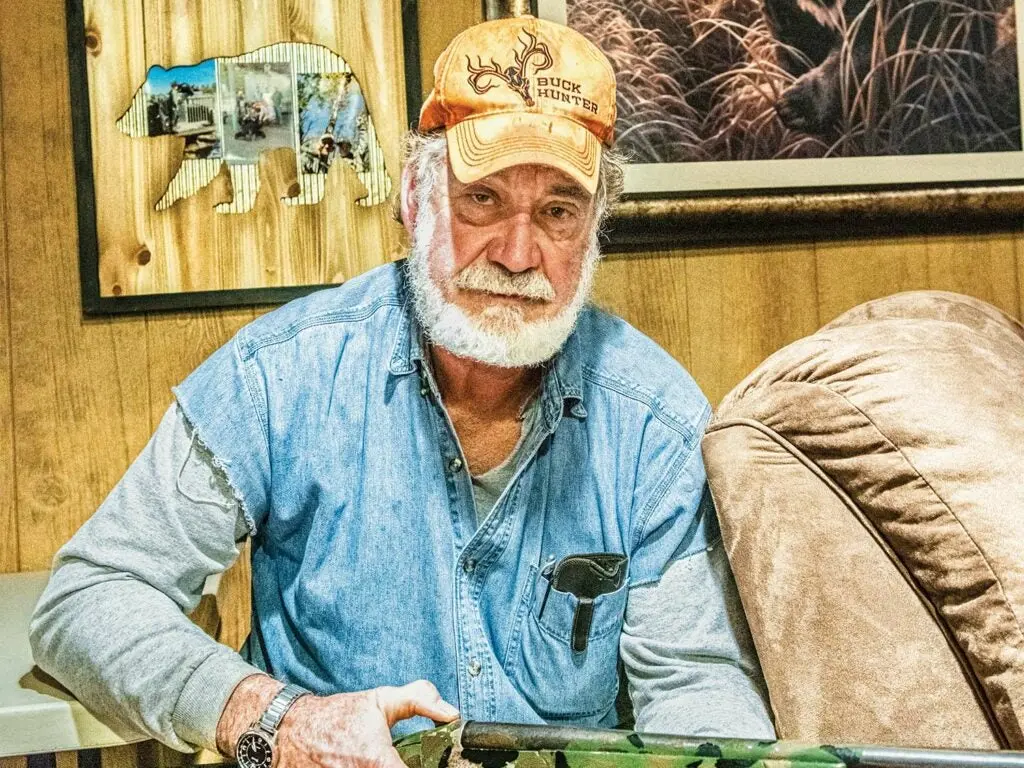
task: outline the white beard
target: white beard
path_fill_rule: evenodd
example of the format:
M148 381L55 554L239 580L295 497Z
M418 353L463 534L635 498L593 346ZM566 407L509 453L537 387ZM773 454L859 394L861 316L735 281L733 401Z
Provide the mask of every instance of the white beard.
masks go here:
M451 282L454 257L450 239L436 238L438 217L426 200L420 201L413 229L408 271L414 308L418 321L431 342L458 356L495 366L512 368L539 366L557 354L573 331L579 315L589 296L600 255L596 226L592 233L584 256L578 287L571 301L552 318L527 322L519 307L503 305L488 307L475 318L448 300L429 272L432 259Z

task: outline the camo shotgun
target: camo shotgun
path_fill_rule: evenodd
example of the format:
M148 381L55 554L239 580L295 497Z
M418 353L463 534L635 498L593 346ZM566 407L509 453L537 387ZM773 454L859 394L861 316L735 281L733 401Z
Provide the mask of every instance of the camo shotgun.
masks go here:
M402 738L394 744L408 768L599 768L1024 768L1024 752L928 749L876 746L845 746L782 741L679 737L626 731L476 722L458 722Z

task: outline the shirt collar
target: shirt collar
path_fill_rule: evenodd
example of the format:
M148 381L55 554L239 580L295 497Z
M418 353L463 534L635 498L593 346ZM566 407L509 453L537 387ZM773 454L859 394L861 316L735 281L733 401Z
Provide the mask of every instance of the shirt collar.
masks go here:
M414 339L420 339L419 325L415 321L407 274L408 264L407 259L402 259L395 264L399 274L399 295L402 301L402 309L399 322L396 329L389 366L390 373L394 375L405 375L417 372L417 367L414 361L414 346L420 348L416 350L416 360L422 359L421 343L413 344Z
M397 376L411 374L417 371L416 361L422 360L422 345L419 341L420 336L418 323L414 321L410 298L406 292L403 302L399 323L397 327L389 367L390 373Z
M582 346L578 337L579 333L578 329L572 333L556 356L546 364L540 397L545 421L550 431L554 430L566 410L577 418L584 418L586 414L582 396L583 369Z

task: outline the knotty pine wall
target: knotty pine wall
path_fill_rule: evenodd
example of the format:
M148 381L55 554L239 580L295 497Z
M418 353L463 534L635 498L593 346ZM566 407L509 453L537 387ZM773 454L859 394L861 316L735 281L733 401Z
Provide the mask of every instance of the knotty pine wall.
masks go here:
M256 314L252 308L101 319L83 319L80 306L63 0L35 0L30 4L0 1L0 411L0 571L46 569L53 554L98 505L145 443L171 399L170 388ZM606 262L601 269L597 297L660 342L690 370L714 402L771 352L813 330L859 302L903 290L932 287L973 294L1020 318L1024 299L1024 235L940 237L660 252ZM421 41L427 77L434 57L455 32L478 18L480 0L420 0ZM236 616L239 628L246 618L243 589ZM235 579L244 584L244 566Z

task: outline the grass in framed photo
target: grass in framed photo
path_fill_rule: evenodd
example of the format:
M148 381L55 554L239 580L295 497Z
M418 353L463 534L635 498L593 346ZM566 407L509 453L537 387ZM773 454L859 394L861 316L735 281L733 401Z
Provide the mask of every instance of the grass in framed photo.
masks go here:
M632 157L626 180L627 192L659 196L679 192L718 193L994 181L1024 178L1021 126L1020 2L1006 0L538 0L538 15L565 23L587 36L607 54L618 74L617 146Z

